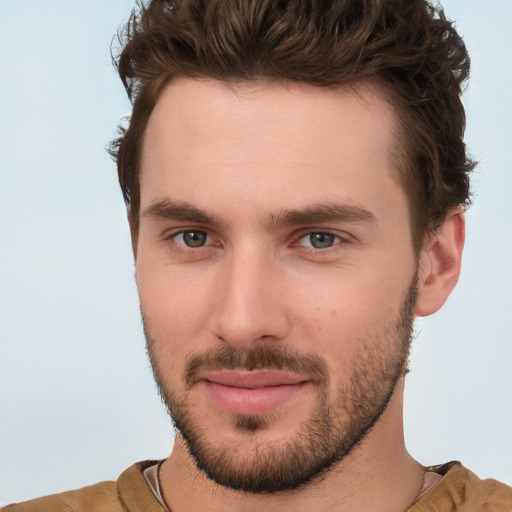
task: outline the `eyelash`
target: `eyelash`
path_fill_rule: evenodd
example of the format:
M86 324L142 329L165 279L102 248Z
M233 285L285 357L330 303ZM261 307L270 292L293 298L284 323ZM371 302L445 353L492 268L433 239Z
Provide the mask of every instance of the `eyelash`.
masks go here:
M207 242L211 237L208 232L200 229L185 229L171 234L168 239L172 240L179 245L189 250L193 250L202 248L207 246ZM181 235L182 237L187 234L205 235L205 243L200 245L196 246L187 245L183 239L182 243L178 242L177 240ZM212 245L220 247L220 242L217 242Z
M317 251L323 251L331 248L341 243L342 244L347 242L346 239L330 231L326 231L319 230L317 231L309 231L303 234L299 237L294 240L296 240L292 245L303 247L310 250ZM207 231L199 229L184 229L168 236L167 238L173 241L186 250L195 250L210 246L221 247L221 243L218 241L212 244L211 242L212 238ZM188 234L198 236L200 245L193 246L186 243L183 238L181 243L177 240L180 236L183 237ZM316 241L321 243L325 242L324 238L327 238L328 245L324 247L315 247L314 245L313 237L317 237ZM300 242L304 240L309 240L310 244L307 245ZM201 244L201 237L204 236L204 242Z
M329 231L312 231L305 234L298 239L297 245L313 250L317 251L321 251L329 249L333 247L338 244L345 242L345 240L340 236L333 233ZM313 244L314 236L317 242L323 243L322 238L326 238L332 243L324 247L315 247ZM306 239L310 241L312 245L304 245L299 242Z

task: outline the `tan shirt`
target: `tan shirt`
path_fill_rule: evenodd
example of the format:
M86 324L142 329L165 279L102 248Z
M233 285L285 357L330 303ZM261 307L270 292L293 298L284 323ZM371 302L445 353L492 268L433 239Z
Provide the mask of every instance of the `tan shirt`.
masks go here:
M117 482L103 482L77 490L44 497L18 504L9 505L1 509L1 512L163 512L164 510L143 476L143 470L156 462L148 461L133 465L121 474ZM434 471L444 476L406 512L512 512L512 488L493 479L481 480L473 473L465 468L457 461L426 469L429 471Z

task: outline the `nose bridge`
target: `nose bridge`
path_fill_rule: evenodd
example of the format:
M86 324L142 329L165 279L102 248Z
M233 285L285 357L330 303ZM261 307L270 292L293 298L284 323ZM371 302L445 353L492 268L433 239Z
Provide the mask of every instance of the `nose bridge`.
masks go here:
M263 339L280 339L285 335L288 325L286 311L281 300L281 284L277 277L278 271L276 263L269 252L263 247L249 243L230 251L223 263L223 268L219 275L219 291L213 325L215 335L230 345L242 347L248 347L255 341Z

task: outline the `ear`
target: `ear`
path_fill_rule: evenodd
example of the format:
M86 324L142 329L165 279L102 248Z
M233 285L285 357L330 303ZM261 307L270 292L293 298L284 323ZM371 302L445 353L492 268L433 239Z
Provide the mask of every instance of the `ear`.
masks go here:
M416 316L427 316L433 314L443 306L458 280L461 266L461 260L465 237L465 216L461 208L456 208L449 213L439 228L427 237L419 259L419 270L418 295L415 310Z

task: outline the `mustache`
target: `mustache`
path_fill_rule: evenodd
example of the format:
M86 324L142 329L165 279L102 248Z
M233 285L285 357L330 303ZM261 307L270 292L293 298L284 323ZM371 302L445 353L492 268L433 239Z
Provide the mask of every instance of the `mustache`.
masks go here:
M285 347L267 346L263 345L245 349L238 349L228 345L219 349L214 349L195 355L187 362L185 370L185 379L186 387L190 388L201 380L201 374L208 371L214 371L226 369L238 369L250 371L259 370L276 370L293 372L308 377L314 384L325 385L329 380L327 366L323 359L312 353L300 354L289 352Z

